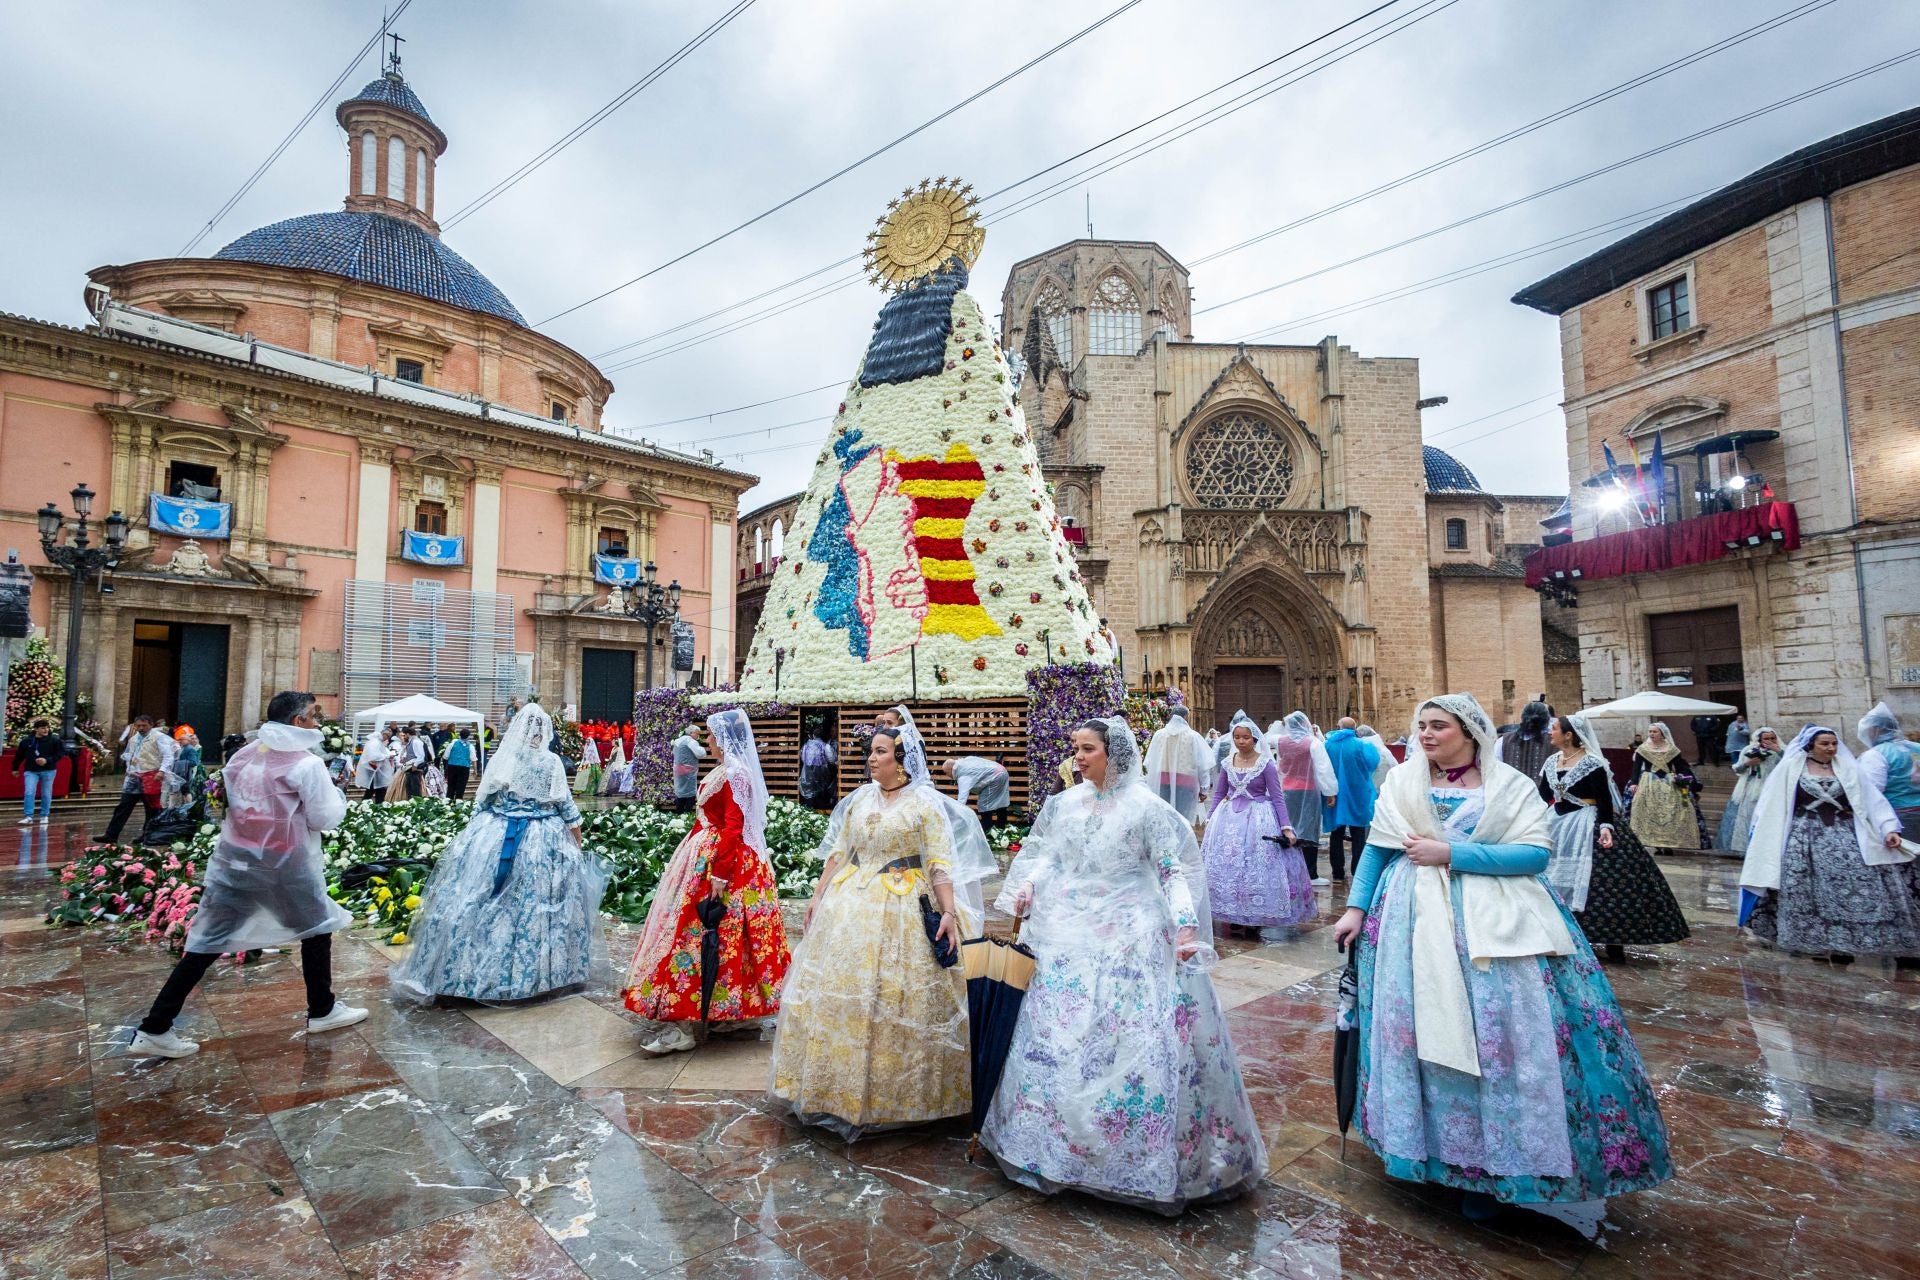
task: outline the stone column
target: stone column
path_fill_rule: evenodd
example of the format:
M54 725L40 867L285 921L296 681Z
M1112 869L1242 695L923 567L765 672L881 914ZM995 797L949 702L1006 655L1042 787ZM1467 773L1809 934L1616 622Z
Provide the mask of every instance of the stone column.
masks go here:
M263 687L265 660L264 628L266 624L264 618L252 617L245 621L244 673L240 688L239 709L239 722L242 727L257 725L264 719L264 694Z
M714 509L711 527L709 572L710 600L707 623L709 652L707 659L709 667L720 673L724 681L732 678L736 638L734 634L736 576L734 514ZM749 638L740 637L740 643L747 643Z
M502 496L499 472L483 473L473 484L469 530L469 551L473 591L491 593L498 591L501 504Z

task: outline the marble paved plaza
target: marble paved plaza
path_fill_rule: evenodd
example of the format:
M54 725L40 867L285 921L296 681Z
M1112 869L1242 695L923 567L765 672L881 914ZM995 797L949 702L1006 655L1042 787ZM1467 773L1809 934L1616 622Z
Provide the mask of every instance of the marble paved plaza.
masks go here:
M358 938L335 946L340 994L374 1009L365 1025L307 1040L296 960L276 956L243 970L221 965L188 1005L181 1030L204 1043L200 1055L173 1063L128 1058L123 1044L169 965L165 955L94 930L49 931L38 919L75 831L0 836L0 1277L703 1277L970 1277L1021 1280L1157 1277L1883 1277L1918 1274L1913 1207L1920 1192L1920 981L1885 964L1834 967L1750 948L1728 924L1733 863L1704 859L1664 864L1698 932L1686 945L1635 952L1613 979L1656 1081L1672 1135L1677 1176L1659 1189L1613 1202L1599 1243L1524 1210L1477 1228L1458 1217L1454 1194L1391 1182L1357 1140L1340 1162L1328 1070L1336 958L1325 926L1278 945L1240 946L1215 975L1272 1156L1272 1176L1254 1195L1170 1221L1074 1197L1046 1200L966 1162L962 1125L897 1134L853 1146L781 1122L759 1108L769 1046L755 1039L716 1039L692 1054L657 1061L636 1053L639 1027L605 990L516 1011L399 1008L386 998L387 954Z

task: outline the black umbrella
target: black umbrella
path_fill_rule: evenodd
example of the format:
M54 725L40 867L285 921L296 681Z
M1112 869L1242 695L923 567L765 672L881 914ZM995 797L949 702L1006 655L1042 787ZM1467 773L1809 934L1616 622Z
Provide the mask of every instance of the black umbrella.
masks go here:
M1357 1018L1357 939L1346 947L1348 957L1339 982L1339 997L1333 1048L1333 1075L1341 1158L1344 1163L1345 1142L1356 1102L1359 1053Z
M724 898L707 897L696 904L696 915L703 926L701 942L701 993L700 1010L702 1021L706 1019L710 1002L719 972L720 924L727 914L727 904Z
M977 1156L980 1132L1002 1076L1021 1008L1036 966L1035 954L1021 943L982 937L963 942L961 958L967 980L971 1048L972 1134L967 1159Z

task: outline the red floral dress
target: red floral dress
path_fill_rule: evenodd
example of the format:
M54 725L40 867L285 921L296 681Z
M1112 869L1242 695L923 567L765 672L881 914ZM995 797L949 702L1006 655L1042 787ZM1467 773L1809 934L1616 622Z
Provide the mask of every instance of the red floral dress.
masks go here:
M775 1015L790 959L775 881L767 860L744 843L742 814L722 769L713 770L703 786L696 824L673 859L681 868L670 865L660 881L663 892L678 884L674 902L656 900L653 911L673 910L671 930L650 956L645 939L623 998L629 1010L653 1021L696 1021L700 1020L702 925L694 909L710 892L710 876L726 882L728 910L720 925L719 971L708 1008L709 1021L745 1020ZM650 919L647 934L655 933Z

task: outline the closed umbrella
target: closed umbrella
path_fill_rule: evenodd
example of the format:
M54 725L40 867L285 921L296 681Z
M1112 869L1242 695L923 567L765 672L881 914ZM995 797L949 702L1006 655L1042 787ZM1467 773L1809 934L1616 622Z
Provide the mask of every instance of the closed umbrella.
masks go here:
M1037 964L1033 951L1020 943L984 937L964 941L961 958L967 981L971 1049L972 1137L968 1152L969 1161L977 1155L981 1129L1001 1079L1022 1004Z
M1340 1158L1344 1162L1346 1139L1356 1102L1359 1053L1357 1022L1357 940L1347 947L1348 958L1340 979L1333 1051L1333 1077L1336 1102L1336 1116L1340 1139Z
M700 1012L703 1021L707 1018L709 1006L720 968L719 954L720 944L719 925L727 914L727 904L724 898L708 897L696 904L695 913L703 927L701 941L701 989Z

